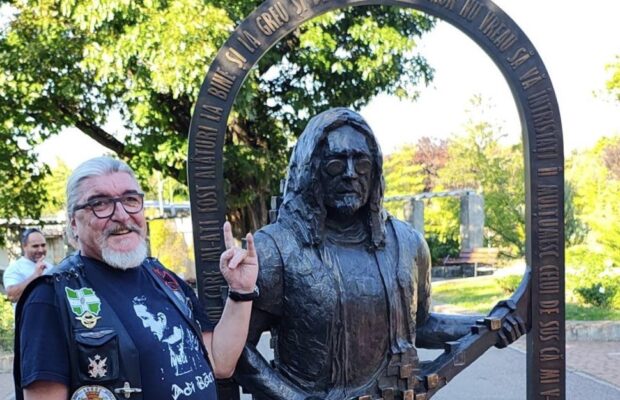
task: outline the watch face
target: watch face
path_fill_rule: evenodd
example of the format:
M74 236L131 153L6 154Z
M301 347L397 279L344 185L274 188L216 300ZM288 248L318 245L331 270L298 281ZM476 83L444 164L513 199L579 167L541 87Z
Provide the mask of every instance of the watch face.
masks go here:
M88 386L83 386L76 390L72 396L70 400L116 400L116 399L112 392L106 388L102 386L94 385Z

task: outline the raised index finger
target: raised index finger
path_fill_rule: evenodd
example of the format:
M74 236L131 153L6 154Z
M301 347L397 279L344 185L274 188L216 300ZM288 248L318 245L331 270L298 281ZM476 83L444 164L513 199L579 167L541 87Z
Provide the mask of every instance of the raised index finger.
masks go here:
M231 224L227 221L224 224L223 229L225 246L227 250L232 248L233 246L234 248L234 238L232 232Z

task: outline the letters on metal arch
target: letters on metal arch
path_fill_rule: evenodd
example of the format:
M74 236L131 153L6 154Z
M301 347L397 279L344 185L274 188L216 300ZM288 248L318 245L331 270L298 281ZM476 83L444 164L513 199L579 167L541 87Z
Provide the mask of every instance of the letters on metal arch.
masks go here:
M189 181L199 293L212 318L219 318L223 306L222 287L226 286L218 270L219 255L223 247L221 228L226 210L223 188L223 146L228 117L237 94L249 71L270 48L292 31L308 20L335 9L366 5L389 5L416 9L449 22L473 40L488 54L507 80L518 109L522 125L526 180L526 259L528 267L521 284L509 303L527 323L527 400L565 399L564 271L563 184L563 142L559 109L551 81L540 57L533 45L513 20L490 0L267 0L242 21L219 51L202 85L191 124L188 157ZM454 343L423 372L428 398L495 343L497 321L488 321L459 342Z

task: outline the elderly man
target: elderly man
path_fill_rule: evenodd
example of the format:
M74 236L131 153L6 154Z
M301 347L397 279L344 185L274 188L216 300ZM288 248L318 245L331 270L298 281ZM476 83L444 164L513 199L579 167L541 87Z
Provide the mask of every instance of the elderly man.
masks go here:
M17 302L28 284L38 277L44 274L48 274L53 266L45 260L47 253L46 241L41 231L35 228L28 228L23 231L21 235L20 240L22 251L22 257L10 264L3 276L3 283L9 300L13 302Z
M258 231L255 236L261 270L258 281L262 296L254 303L248 346L237 369L236 378L257 399L299 400L310 399L342 400L346 399L409 398L420 388L415 376L420 366L415 346L437 348L468 333L477 318L430 314L430 252L422 236L407 224L387 216L382 206L383 191L382 156L372 131L359 114L338 107L315 116L301 135L291 157L283 200L276 222ZM272 331L275 356L273 367L257 353L254 345L265 330Z
M68 233L78 242L79 252L62 262L48 279L41 278L28 288L18 306L15 367L16 388L23 388L23 397L27 399L62 400L111 399L217 399L214 378L231 376L246 339L258 268L252 235L247 235L247 251L234 246L230 224L224 224L224 237L227 249L221 256L220 269L230 288L230 298L217 325L209 321L193 291L178 277L164 267L155 259L146 257L146 223L143 211L143 194L131 169L121 161L102 156L85 162L74 171L67 184ZM159 310L154 315L148 310Z

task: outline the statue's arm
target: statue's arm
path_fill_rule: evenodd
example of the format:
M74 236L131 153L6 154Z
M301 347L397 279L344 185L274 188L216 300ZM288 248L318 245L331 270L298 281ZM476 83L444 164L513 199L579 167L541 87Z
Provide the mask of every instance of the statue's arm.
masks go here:
M272 238L268 235L260 231L255 234L255 240L260 269L257 283L261 293L259 299L254 301L247 342L236 368L234 379L243 387L245 391L253 394L258 399L289 400L304 400L308 398L307 394L283 378L257 350L256 346L263 332L267 332L278 325L282 311L283 287L283 263L282 258Z
M457 340L470 332L471 328L481 316L439 314L430 312L431 300L431 260L429 248L421 234L415 232L416 243L417 247L416 261L417 275L417 299L416 322L416 347L427 348L443 348L445 342Z

